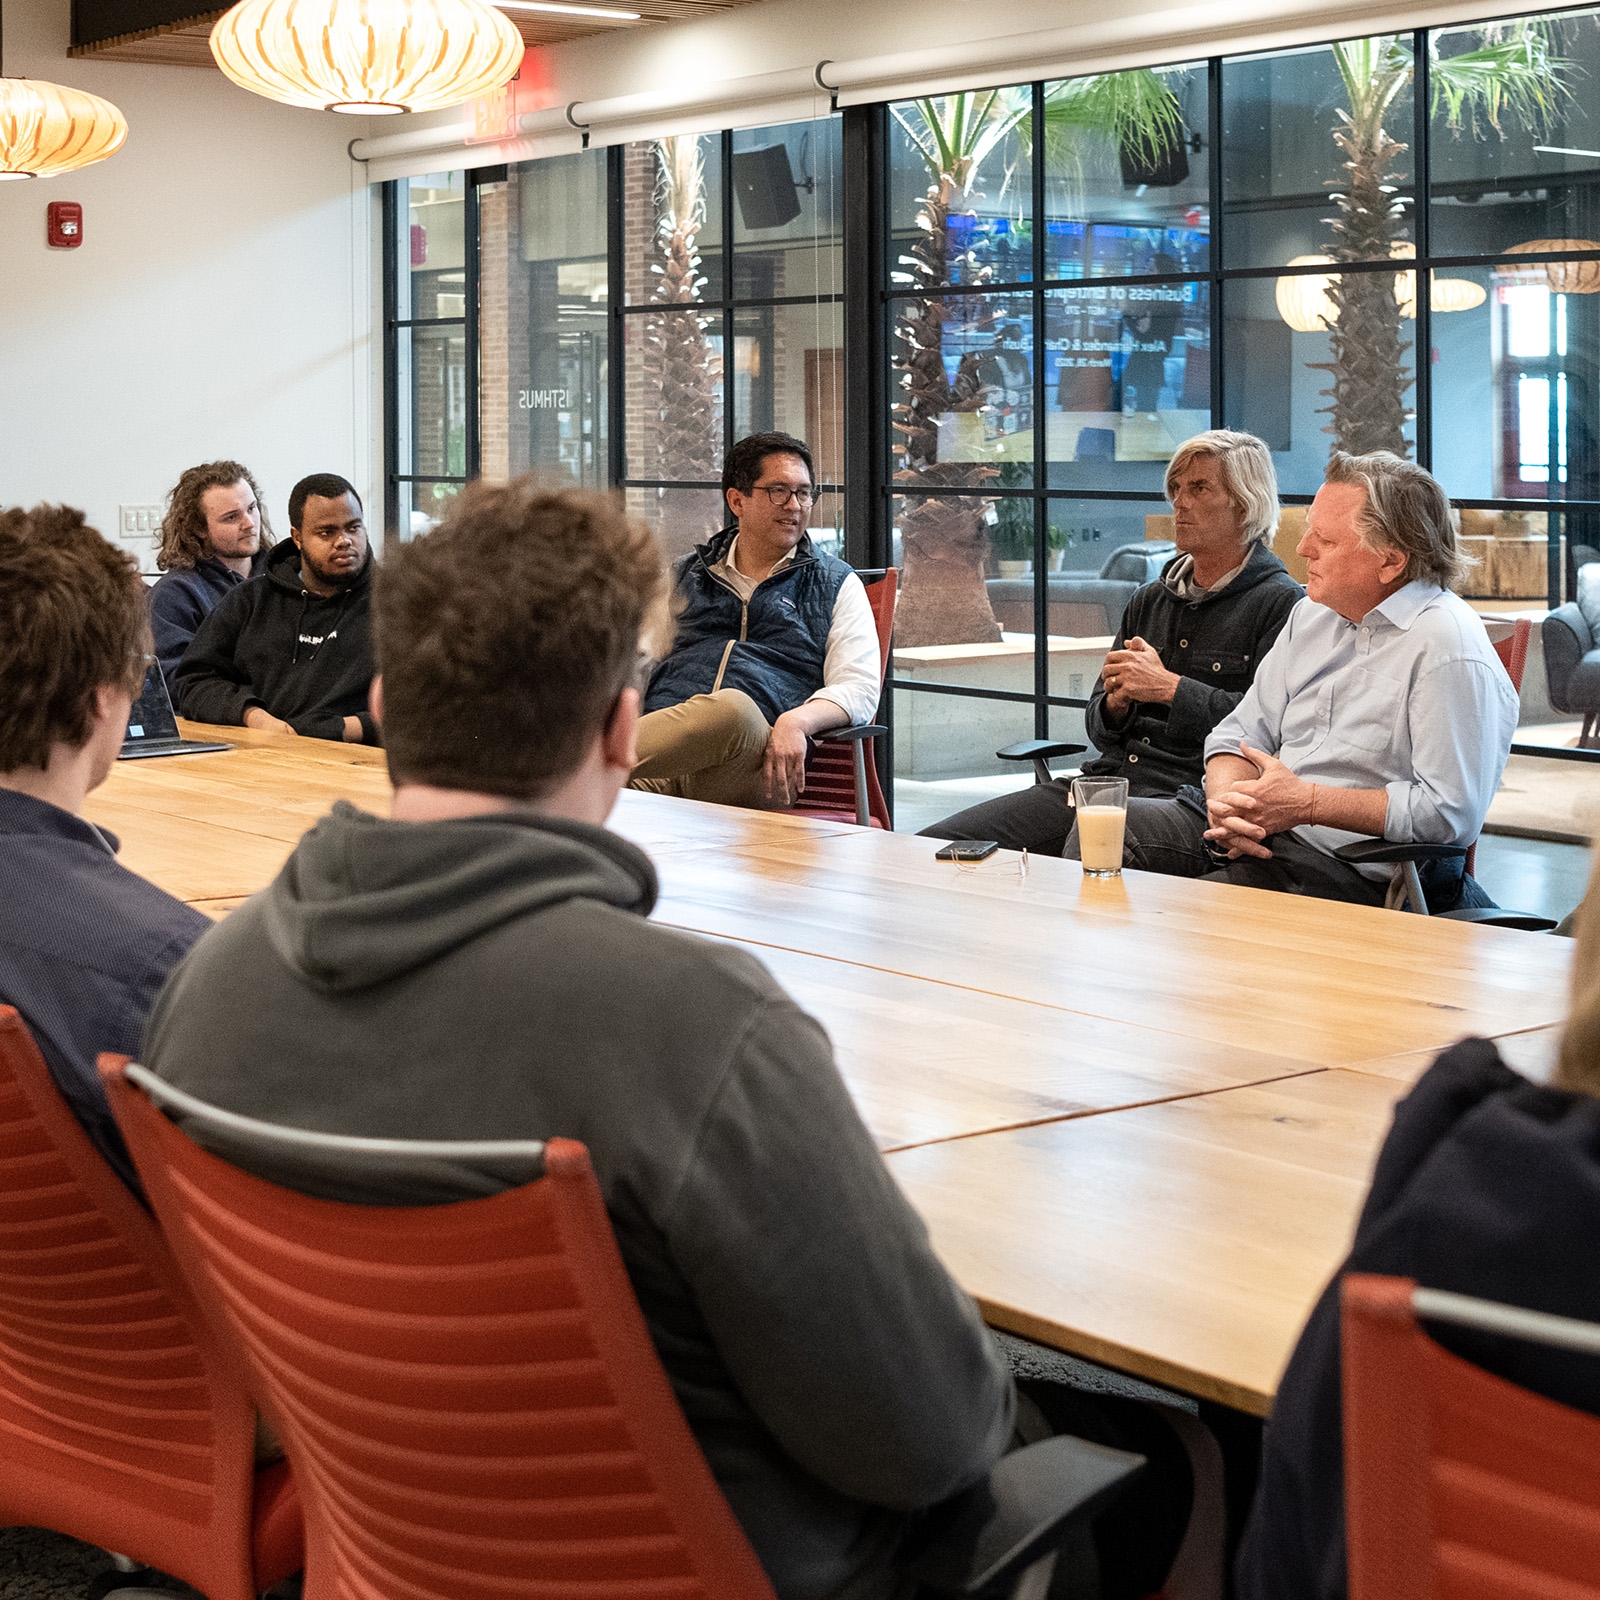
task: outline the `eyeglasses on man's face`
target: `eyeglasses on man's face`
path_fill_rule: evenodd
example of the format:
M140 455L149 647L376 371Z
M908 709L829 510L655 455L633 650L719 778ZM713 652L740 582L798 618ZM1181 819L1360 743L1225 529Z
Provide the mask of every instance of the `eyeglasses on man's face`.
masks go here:
M802 510L812 507L816 497L812 489L808 488L794 489L786 485L756 485L752 492L763 493L773 506L780 509L785 508L792 502Z

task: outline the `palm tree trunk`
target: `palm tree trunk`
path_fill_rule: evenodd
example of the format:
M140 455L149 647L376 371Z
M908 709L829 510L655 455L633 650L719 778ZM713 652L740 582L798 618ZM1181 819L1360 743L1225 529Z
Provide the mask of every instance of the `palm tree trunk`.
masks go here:
M705 335L705 323L697 313L676 311L645 318L645 364L656 394L655 451L660 479L719 479L721 472L722 417L718 389L723 364ZM657 275L651 299L667 307L698 303L704 281L696 239L705 219L704 164L694 135L659 140Z
M977 488L996 473L983 464L938 461L938 419L981 405L981 394L961 392L972 384L958 377L959 388L947 378L942 357L942 326L952 307L936 290L947 282L947 224L950 194L961 192L952 174L940 174L919 206L920 234L905 263L928 295L902 303L894 332L893 365L899 375L900 398L893 408L892 421L903 466L895 474L906 503L902 518L902 594L896 614L896 642L904 647L999 642L1002 633L990 604L983 573L989 545L985 521L991 502L980 498L929 498L916 489Z
M1339 311L1330 339L1332 360L1313 365L1332 374L1332 387L1323 392L1330 400L1331 423L1325 430L1333 436L1333 449L1359 454L1383 449L1405 457L1410 451L1402 429L1411 415L1404 402L1413 380L1405 373L1404 356L1413 346L1401 338L1401 319L1395 272L1379 271L1342 273L1331 280L1327 294ZM1337 262L1369 262L1389 259L1403 224L1403 202L1395 196L1392 165L1408 147L1392 139L1382 127L1381 115L1357 113L1334 135L1349 176L1345 192L1334 195L1339 215L1329 220L1336 240L1330 253Z

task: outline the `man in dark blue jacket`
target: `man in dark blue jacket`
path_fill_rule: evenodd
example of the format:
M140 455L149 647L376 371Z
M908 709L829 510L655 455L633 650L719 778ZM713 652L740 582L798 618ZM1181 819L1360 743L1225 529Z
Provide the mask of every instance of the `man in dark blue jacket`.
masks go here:
M169 686L190 640L216 603L244 581L262 572L274 539L260 490L250 470L237 461L221 460L186 469L172 493L162 525L157 564L165 575L149 590L149 608L156 655Z
M85 797L111 772L146 668L149 633L144 592L129 558L84 524L83 513L59 506L0 512L0 1003L18 1010L65 1100L100 1151L127 1182L134 1183L133 1171L95 1071L98 1052L137 1053L145 1016L172 967L210 924L205 917L117 863L115 837L80 817Z
M881 690L881 657L873 615L861 581L844 561L815 550L804 530L815 492L813 459L804 443L784 433L747 436L730 451L722 471L725 500L736 522L676 563L674 578L679 627L672 648L655 668L647 688L631 787L726 804L784 808L802 789L809 737L834 727L871 722Z

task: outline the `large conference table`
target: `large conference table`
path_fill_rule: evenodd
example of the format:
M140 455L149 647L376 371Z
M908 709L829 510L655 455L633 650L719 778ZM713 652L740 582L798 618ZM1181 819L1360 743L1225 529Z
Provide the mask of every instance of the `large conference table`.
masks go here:
M1264 1416L1304 1316L1345 1251L1393 1105L1440 1049L1470 1033L1494 1037L1510 1063L1538 1078L1549 1073L1567 1002L1569 940L1127 872L1118 880L1086 879L1076 863L1000 854L973 868L935 861L930 840L625 791L610 824L653 856L662 882L655 920L749 948L830 1031L847 1084L897 1180L926 1221L940 1254L996 1327L1191 1394ZM121 837L123 862L212 916L222 916L272 879L301 833L339 797L386 815L389 791L381 751L278 735L183 724L186 735L234 742L229 752L121 762L85 812Z

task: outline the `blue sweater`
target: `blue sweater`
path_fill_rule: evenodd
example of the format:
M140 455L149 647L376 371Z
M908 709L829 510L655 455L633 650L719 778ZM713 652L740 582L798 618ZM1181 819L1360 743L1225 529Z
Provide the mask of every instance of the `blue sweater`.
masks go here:
M199 626L218 601L246 580L216 558L206 558L192 568L176 568L164 574L149 591L148 604L156 654L168 686L172 684L176 668ZM260 575L266 565L268 550L262 549L253 557L249 577Z
M30 1031L60 1091L89 1136L122 1178L137 1189L131 1163L99 1082L95 1061L100 1051L137 1055L146 1015L172 967L211 924L206 917L117 863L115 839L81 818L34 797L0 787L0 1002L15 1007Z

